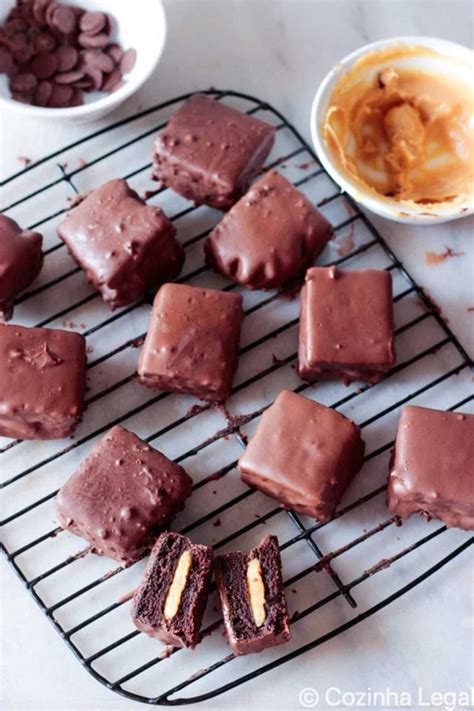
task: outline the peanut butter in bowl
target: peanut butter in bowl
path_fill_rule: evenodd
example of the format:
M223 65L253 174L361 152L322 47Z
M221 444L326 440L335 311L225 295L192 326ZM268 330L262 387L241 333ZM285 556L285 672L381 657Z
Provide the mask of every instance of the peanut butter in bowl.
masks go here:
M400 42L370 49L348 64L343 63L333 71L332 86L326 86L327 100L313 119L320 122L317 130L321 159L335 179L357 200L380 214L397 219L419 217L450 219L472 211L474 204L474 95L472 54L467 49L461 48L465 54L448 57L431 46Z

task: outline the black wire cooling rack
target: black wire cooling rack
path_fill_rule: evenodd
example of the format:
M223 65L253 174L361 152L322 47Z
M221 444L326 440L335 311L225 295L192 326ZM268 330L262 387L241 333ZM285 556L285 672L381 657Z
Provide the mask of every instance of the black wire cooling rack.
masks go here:
M128 698L161 706L204 701L290 662L372 616L426 580L473 544L474 537L415 517L401 526L384 508L388 460L400 407L409 402L452 410L472 411L470 359L436 307L419 287L369 220L324 172L310 147L278 111L258 99L237 92L210 90L205 93L276 125L277 141L265 168L275 166L311 198L335 225L335 237L317 263L384 268L393 274L398 362L381 384L345 387L341 383L301 384L295 372L299 304L294 294L243 291L245 314L238 372L226 412L181 395L150 392L136 381L137 346L145 333L152 296L112 314L88 284L56 235L56 225L67 208L67 198L88 190L113 177L122 176L151 203L160 205L175 223L187 254L181 282L241 291L205 267L201 244L221 215L213 209L195 206L164 188L154 189L150 181L151 139L189 94L153 107L100 130L41 159L3 182L4 194L11 199L2 211L45 234L46 263L37 285L18 299L14 321L28 325L74 328L86 335L88 346L88 411L73 440L66 442L4 441L1 452L3 553L45 615L89 673L108 688ZM60 530L54 517L53 497L100 435L121 422L185 467L194 478L194 494L173 527L217 549L250 548L269 530L279 535L294 638L288 645L239 659L230 654L223 636L216 598L211 596L205 621L206 636L197 650L167 650L133 628L126 605L143 572L144 560L127 569L111 568L111 561L91 554L80 539ZM368 449L363 469L351 486L333 520L325 524L280 509L274 501L244 486L235 467L241 448L260 416L284 386L345 412L361 425Z

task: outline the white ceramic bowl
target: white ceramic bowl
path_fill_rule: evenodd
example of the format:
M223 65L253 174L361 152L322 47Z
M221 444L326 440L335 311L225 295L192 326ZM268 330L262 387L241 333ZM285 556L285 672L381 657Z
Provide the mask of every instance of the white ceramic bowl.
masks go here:
M116 108L138 90L156 68L164 49L166 36L166 18L161 0L91 0L60 0L65 5L77 4L86 9L108 12L115 19L115 30L112 36L112 41L118 41L124 49L135 48L137 52L136 65L126 77L125 85L111 94L96 93L83 95L87 103L81 106L61 109L37 107L11 100L7 76L0 74L0 111L7 110L13 111L22 116L44 119L77 122L84 122L98 119ZM14 4L14 0L0 0L0 22L4 20L10 9Z
M464 46L445 40L427 37L396 37L378 41L362 47L348 55L335 65L321 83L314 98L311 113L311 133L314 146L321 163L336 183L360 204L377 214L395 221L413 224L430 224L444 222L474 213L474 197L462 204L458 203L450 205L446 203L428 211L426 205L407 205L385 198L378 198L374 192L362 190L360 184L336 166L323 135L322 128L333 89L341 77L364 55L375 50L382 50L393 45L403 44L430 48L436 52L438 56L414 56L408 61L410 67L432 69L442 63L443 74L451 72L458 78L461 65L466 67L465 83L472 82L473 52ZM396 68L397 64L396 60L389 63ZM378 68L374 66L373 73L377 72Z

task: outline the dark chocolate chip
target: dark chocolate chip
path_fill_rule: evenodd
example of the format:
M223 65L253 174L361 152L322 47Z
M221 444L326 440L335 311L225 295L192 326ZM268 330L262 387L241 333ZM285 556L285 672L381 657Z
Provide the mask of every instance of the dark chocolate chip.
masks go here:
M22 94L18 93L12 91L11 95L13 99L19 102L27 104L31 104L32 102L31 98L27 95Z
M135 49L131 48L126 51L123 56L120 63L120 69L122 74L126 74L130 72L133 68L135 64L137 54Z
M80 24L80 30L86 34L91 35L95 35L103 30L107 22L107 18L105 14L100 12L85 12L81 19Z
M11 91L20 94L28 94L34 91L37 85L37 79L35 75L31 73L23 73L15 75L11 78L10 83Z
M105 50L108 55L113 59L116 64L120 62L124 54L123 50L119 45L114 43L107 46Z
M42 80L47 79L53 76L57 70L58 66L58 61L56 56L53 52L40 52L36 54L31 63L31 71L36 77L38 79Z
M60 45L55 51L58 63L58 71L63 72L69 71L73 69L76 65L78 61L79 54L76 48L74 47L64 45Z
M80 89L76 88L74 88L72 97L71 98L69 102L69 106L73 107L76 106L80 106L84 104L84 98L83 93Z
M13 57L11 53L7 48L0 46L0 74L10 74L14 66L14 62Z
M121 88L126 84L126 81L122 78L118 83L114 84L114 85L110 91L113 92L117 91Z
M106 78L103 83L101 89L106 92L112 92L115 90L122 80L122 76L120 70L116 67Z
M38 85L35 91L34 98L34 103L35 105L44 107L48 105L52 92L53 88L51 82L47 81L41 81Z
M53 0L49 0L51 1L47 4L45 11L45 20L47 25L53 29L55 27L53 21L53 15L58 6L58 3Z
M32 7L32 13L33 19L37 22L39 26L43 27L47 25L45 14L47 8L51 1L52 0L35 0Z
M70 35L75 32L77 25L77 17L72 8L66 6L58 5L52 14L52 25L60 32L65 35Z
M100 33L96 35L91 36L84 33L80 33L78 37L78 42L82 47L87 48L93 48L100 49L106 46L108 42L109 36L104 33Z
M8 48L12 53L14 58L17 63L22 64L30 60L34 53L33 47L25 33L15 33L8 37Z
M84 77L84 71L76 69L68 72L60 73L56 74L55 79L56 83L61 84L71 84L76 82L80 80Z
M59 108L63 108L67 106L72 98L74 92L72 88L68 85L52 84L52 93L49 102L49 107Z
M103 80L103 75L101 71L97 68L86 65L83 69L84 74L89 77L92 81L92 86L93 90L98 90L101 88Z
M28 30L28 26L26 22L22 18L18 17L7 21L3 26L4 31L8 34L12 34L18 32L25 32Z
M56 38L49 32L45 31L41 31L34 39L33 45L36 52L49 51L49 52L55 49L57 42Z
M83 90L88 90L92 89L93 85L93 82L90 76L83 76L85 77L81 79L74 82L73 83L74 88L77 88Z
M99 50L87 50L84 54L84 62L86 65L94 67L98 69L103 72L108 73L112 72L115 67L114 60L107 54Z

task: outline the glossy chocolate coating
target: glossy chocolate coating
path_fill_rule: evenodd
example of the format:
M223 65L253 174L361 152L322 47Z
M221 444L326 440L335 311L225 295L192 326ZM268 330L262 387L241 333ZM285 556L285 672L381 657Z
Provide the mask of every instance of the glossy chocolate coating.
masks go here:
M0 213L0 320L9 320L13 313L13 306L15 298L22 291L38 276L43 264L42 237L39 233L28 230L23 231L15 221Z
M235 655L241 655L260 652L267 648L286 643L290 638L289 619L283 584L280 555L277 536L268 535L248 555L237 550L216 558L215 567L216 586L220 596L228 641ZM247 568L249 561L259 559L265 592L265 609L266 617L262 626L256 627L251 608L247 583Z
M217 402L223 402L229 394L237 361L237 350L242 319L242 297L237 294L179 284L164 284L156 295L145 342L140 356L138 368L140 380L143 384L160 390L190 393L202 399Z
M329 520L345 490L362 465L364 446L359 427L339 412L287 390L283 390L272 405L264 413L255 432L238 464L243 481L279 501L283 507L301 512L322 522Z
M199 204L205 204L221 209L226 209L235 203L246 191L253 176L258 173L274 142L275 128L252 116L242 113L204 95L196 94L186 101L171 118L167 126L157 137L154 144L154 162L153 177L185 197Z
M24 439L57 439L70 435L81 420L84 406L86 362L85 339L78 333L42 328L28 328L15 325L0 324L0 435Z
M298 371L301 378L310 383L322 378L341 378L345 381L360 380L377 383L395 362L392 290L391 274L385 271L369 269L353 271L341 271L334 267L322 268L315 267L308 270L301 296L301 309Z
M245 196L235 205L210 234L204 245L207 261L213 268L235 282L253 289L269 289L283 286L292 279L303 275L305 270L323 250L333 233L332 226L301 192L276 171L271 170L255 183Z
M168 645L193 648L201 641L200 628L207 601L208 591L213 565L213 551L207 546L194 544L183 535L173 532L161 533L153 548L142 581L134 595L131 615L134 623L138 629ZM182 593L178 613L171 619L166 619L164 615L165 604L180 557L186 551L190 551L192 558L192 565Z
M87 540L95 553L116 559L124 566L131 564L152 546L160 532L168 527L176 513L184 507L184 503L191 493L192 481L182 467L171 461L164 455L124 428L116 425L102 438L58 493L55 501L58 518L62 527Z
M109 181L93 191L76 207L69 212L58 228L58 234L63 239L76 262L83 268L89 281L95 289L101 292L103 299L113 308L129 304L143 296L146 289L164 281L174 279L181 269L184 259L184 249L175 238L176 231L173 225L159 208L148 205L121 178Z
M454 412L447 412L414 406L405 406L402 411L398 426L394 455L388 485L388 509L403 518L417 512L439 519L447 526L474 531L474 415Z

